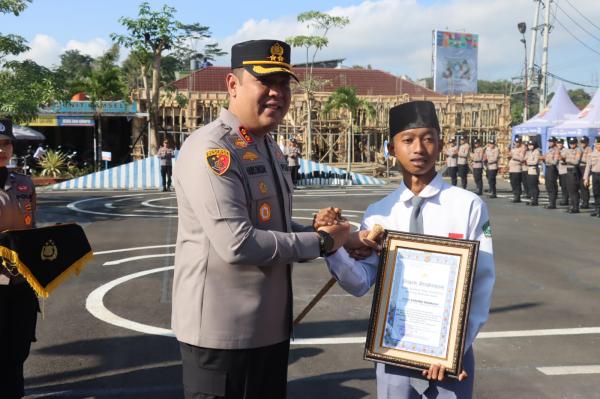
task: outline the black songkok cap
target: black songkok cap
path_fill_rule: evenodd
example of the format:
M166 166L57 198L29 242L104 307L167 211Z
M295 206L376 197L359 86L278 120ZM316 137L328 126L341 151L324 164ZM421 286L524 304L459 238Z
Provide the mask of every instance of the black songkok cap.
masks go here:
M557 140L557 143L564 144L564 140L565 139L561 138Z
M556 137L551 137L546 141L550 142L554 142L555 144L557 141Z
M568 139L568 143L571 144L577 144L577 138L575 137L569 137Z
M296 76L292 71L290 63L291 55L291 50L290 45L282 41L274 40L250 40L233 45L231 52L231 68L245 68L248 72L257 77L270 75L276 73L286 73L290 75L295 79L298 80Z
M5 139L16 140L16 139L13 133L13 128L12 121L9 119L0 119L0 139Z
M390 137L391 139L394 135L403 131L418 128L431 128L436 129L439 135L441 130L439 124L435 108L433 103L429 101L411 101L391 108L389 112L389 117Z
M582 138L581 136L580 142L583 143L589 143L589 138L587 136L583 136Z

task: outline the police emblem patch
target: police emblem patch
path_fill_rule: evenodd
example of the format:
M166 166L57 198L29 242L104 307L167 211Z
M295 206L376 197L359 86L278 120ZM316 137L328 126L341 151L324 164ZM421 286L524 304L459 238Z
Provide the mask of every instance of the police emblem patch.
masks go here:
M42 248L41 253L41 260L48 261L54 261L58 256L58 249L56 245L53 240L52 241L51 239L46 242Z
M260 181L258 185L259 191L263 194L267 194L268 192L268 188L267 184L263 181Z
M254 141L246 129L242 127L240 127L239 130L239 132L242 138L248 143L253 143Z
M245 151L242 157L244 160L253 161L260 159L259 155L252 151L248 150L249 151Z
M267 222L271 220L271 207L269 203L263 202L260 206L258 212L258 217L261 222Z
M225 149L212 149L206 151L206 158L207 162L211 169L216 175L221 176L229 169L231 162L230 152Z
M492 237L492 231L491 226L489 221L486 221L482 227L483 231L485 237L490 238Z

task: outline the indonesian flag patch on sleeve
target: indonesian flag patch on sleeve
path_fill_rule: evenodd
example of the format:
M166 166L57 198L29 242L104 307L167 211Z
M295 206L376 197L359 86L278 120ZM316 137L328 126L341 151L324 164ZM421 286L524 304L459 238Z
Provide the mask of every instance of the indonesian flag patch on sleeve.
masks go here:
M207 162L211 169L216 175L220 176L224 174L229 168L231 163L231 159L230 152L225 149L211 149L206 151L206 158Z

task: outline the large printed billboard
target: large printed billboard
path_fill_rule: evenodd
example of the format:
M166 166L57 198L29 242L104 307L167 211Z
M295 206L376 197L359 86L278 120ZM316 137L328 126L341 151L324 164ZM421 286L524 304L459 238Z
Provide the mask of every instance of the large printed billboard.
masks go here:
M477 93L477 63L478 35L474 34L442 31L434 31L434 90L442 94L473 93Z

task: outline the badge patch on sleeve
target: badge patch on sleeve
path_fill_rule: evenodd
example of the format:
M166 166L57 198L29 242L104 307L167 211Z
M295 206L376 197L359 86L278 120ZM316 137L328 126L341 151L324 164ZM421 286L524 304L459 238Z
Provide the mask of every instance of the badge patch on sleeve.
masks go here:
M271 207L269 203L263 202L260 206L258 211L259 213L258 217L259 217L260 222L267 222L271 220Z
M491 226L489 221L485 222L482 228L484 233L485 237L490 238L492 237L492 231Z
M211 169L216 175L220 176L224 174L229 168L231 163L231 159L230 152L225 149L212 149L206 151L206 158L207 162Z

